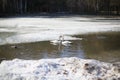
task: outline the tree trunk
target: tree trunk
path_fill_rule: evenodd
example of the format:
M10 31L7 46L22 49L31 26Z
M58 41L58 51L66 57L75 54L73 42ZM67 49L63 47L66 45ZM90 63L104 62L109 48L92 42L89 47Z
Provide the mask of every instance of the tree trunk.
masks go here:
M6 9L6 6L7 0L2 0L2 9L4 13Z
M24 7L24 13L28 12L27 11L27 0L25 0Z
M23 12L23 0L20 0L20 14L24 13Z

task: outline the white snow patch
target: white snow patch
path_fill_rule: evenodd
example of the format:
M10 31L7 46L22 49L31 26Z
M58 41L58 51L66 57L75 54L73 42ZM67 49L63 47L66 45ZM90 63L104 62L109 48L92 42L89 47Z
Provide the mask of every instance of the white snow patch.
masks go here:
M32 60L25 60L15 59L11 61L3 61L0 65L0 80L111 80L115 79L118 80L120 77L119 67L111 64L110 63L106 63L94 60L88 60L72 57L73 58L68 58L50 59Z

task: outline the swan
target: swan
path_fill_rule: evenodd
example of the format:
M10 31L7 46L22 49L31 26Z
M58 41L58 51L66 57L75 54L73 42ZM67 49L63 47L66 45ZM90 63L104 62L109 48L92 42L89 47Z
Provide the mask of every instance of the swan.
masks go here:
M61 44L65 46L66 46L71 43L72 43L72 42L64 40L64 36L62 36L60 35L58 40L49 41L54 45L56 45Z

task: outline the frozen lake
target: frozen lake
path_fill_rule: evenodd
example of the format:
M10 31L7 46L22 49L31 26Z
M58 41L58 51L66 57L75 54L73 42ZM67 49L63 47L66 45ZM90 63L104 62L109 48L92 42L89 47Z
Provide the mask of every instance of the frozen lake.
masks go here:
M66 16L62 17L51 18L47 17L43 18L44 17L40 17L34 18L36 17L29 18L31 17L23 18L1 18L0 21L0 58L2 59L6 59L8 60L16 58L25 59L31 59L52 58L71 57L90 58L108 62L115 62L120 61L119 56L120 58L120 42L119 44L120 38L120 19L114 18L97 17L91 16ZM58 45L53 45L49 43L51 42L49 41L58 39L60 35L64 35L65 36L65 40L69 40L73 43L68 46ZM13 48L13 46L17 46L17 48Z

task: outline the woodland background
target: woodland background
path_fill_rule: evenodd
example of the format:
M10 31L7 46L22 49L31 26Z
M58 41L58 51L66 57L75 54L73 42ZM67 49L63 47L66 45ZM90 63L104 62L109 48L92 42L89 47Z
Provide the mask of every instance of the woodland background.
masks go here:
M120 15L120 0L0 0L0 15L6 15L21 14L19 15L24 14L42 13L69 13L86 14L98 14L115 15Z

